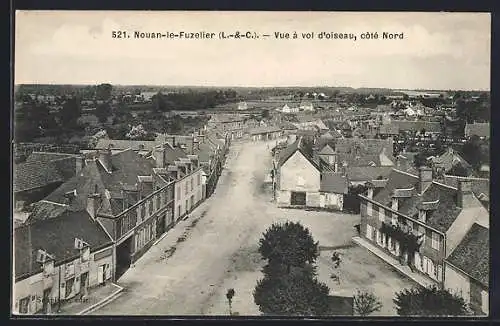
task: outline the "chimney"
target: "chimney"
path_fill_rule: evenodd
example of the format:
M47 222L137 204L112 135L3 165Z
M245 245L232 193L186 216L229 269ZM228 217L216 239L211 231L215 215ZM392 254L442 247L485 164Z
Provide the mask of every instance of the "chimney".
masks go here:
M93 193L89 194L87 198L87 205L86 209L89 215L94 219L96 218L99 205L100 204L101 196L97 191L98 191L97 185L95 185L95 189Z
M85 165L85 161L83 157L79 156L78 155L75 159L75 175L79 175L81 171Z
M474 198L472 190L472 184L471 180L461 179L463 180L459 180L458 186L457 199L457 207L462 208L470 207L471 206L478 201L474 201L473 198Z
M419 170L419 177L418 190L419 194L422 194L427 188L427 187L431 185L433 180L432 173L432 169L428 167L424 166L421 166Z
M99 150L98 154L99 152L98 160L107 172L110 173L112 172L111 155L112 155L111 150L110 148L103 150Z
M160 168L164 168L165 166L165 149L163 145L163 144L154 148L154 155L156 163L156 167Z
M396 211L398 211L398 207L399 209L398 204L399 204L398 199L397 197L392 197L392 203L391 208Z
M374 188L375 188L373 183L369 182L366 184L367 188L367 196L369 199L373 199Z

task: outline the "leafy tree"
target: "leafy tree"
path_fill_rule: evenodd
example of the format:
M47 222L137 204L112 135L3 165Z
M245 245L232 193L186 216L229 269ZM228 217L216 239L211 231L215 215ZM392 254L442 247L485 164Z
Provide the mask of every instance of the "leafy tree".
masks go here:
M108 101L111 97L111 95L113 87L111 84L105 83L103 84L101 84L96 87L96 98L99 100Z
M362 316L366 316L374 312L380 311L382 307L381 301L377 298L373 292L365 291L358 290L354 297L353 308L356 313Z
M81 116L81 109L79 100L75 97L66 100L62 108L59 113L60 113L60 122L62 127L69 128L76 126L78 118Z
M312 315L324 315L328 314L329 308L329 288L324 284L320 282L306 273L291 273L280 277L266 277L258 282L253 294L255 303L259 306L259 309L262 313L272 315L297 315L301 316Z
M109 116L111 116L111 108L109 104L110 103L104 103L97 106L95 114L100 122L102 123L106 122Z
M313 263L319 255L318 242L314 242L310 231L299 223L296 223L287 221L283 224L274 224L266 230L263 236L259 241L259 252L264 259L268 259L270 264L279 264L287 267L288 271L293 266L298 267L302 267L307 263Z
M456 294L453 294L447 290L438 288L437 286L430 286L425 288L421 287L415 288L405 289L397 293L393 301L396 307L399 316L424 316L428 317L433 316L463 316L469 314L469 309L464 299L460 296Z
M478 136L473 136L463 145L461 153L463 157L467 162L471 164L474 169L478 169L481 165L481 155L482 157L481 146L480 141Z

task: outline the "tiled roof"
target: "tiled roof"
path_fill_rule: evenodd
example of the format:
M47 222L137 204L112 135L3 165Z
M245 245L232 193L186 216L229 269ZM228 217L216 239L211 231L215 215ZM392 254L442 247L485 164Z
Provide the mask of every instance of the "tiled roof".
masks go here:
M65 158L74 158L77 156L73 154L60 153L50 152L33 152L27 157L26 162L45 162L57 160Z
M79 211L77 212L67 212L62 214L55 218L24 225L15 229L14 239L15 261L15 273L16 277L27 275L41 271L41 264L36 262L36 254L38 249L44 250L49 254L54 256L56 264L66 259L74 258L78 257L79 253L74 247L74 241L76 237L90 244L91 251L111 244L111 240L100 225L91 218L86 211Z
M374 197L375 201L390 207L393 193L395 189L405 189L414 188L411 197L407 198L399 198L398 211L405 215L412 217L418 216L418 207L421 202L429 202L439 200L439 204L435 210L427 213L427 224L432 227L442 232L446 232L453 223L462 210L457 207L457 189L439 183L433 182L425 191L421 196L417 192L419 180L417 176L394 169L393 169L388 178L386 187L380 190L378 194Z
M489 137L490 135L490 124L488 123L475 123L471 124L466 124L465 129L465 131L466 135L470 136L475 135L481 137Z
M378 166L374 167L366 166L360 167L356 167L348 166L346 170L349 181L358 182L371 181L377 179L381 177L386 178L391 172L393 167L384 167Z
M258 127L250 129L249 132L252 135L262 134L276 132L280 132L281 130L282 129L276 126L261 126L263 127Z
M129 148L133 150L147 150L152 151L157 144L158 146L158 142L154 141L147 141L125 140L101 139L100 138L95 148L98 149L107 149L109 148L115 150L123 150Z
M452 149L452 147L448 147L447 151L440 156L431 158L433 164L444 169L446 171L450 171L454 166L459 165L467 169L471 168L471 166L465 159Z
M354 148L359 148L359 152L361 156L370 154L379 155L385 147L386 153L389 157L393 156L393 140L391 139L384 140L376 139L369 139L343 138L337 140L336 145L336 151L339 153L349 153L354 152Z
M96 185L99 193L104 195L106 189L111 193L121 193L125 186L136 185L139 176L151 175L154 166L151 161L139 155L132 150L127 150L112 155L111 160L112 170L110 174L105 170L99 161L90 161L82 170L80 174L72 178L63 184L51 194L45 198L46 200L62 204L66 203L65 194L76 189L76 198L69 204L73 208L85 208L87 203L87 198L89 194L94 193ZM111 203L107 197L103 196L103 203L100 212L107 214L113 214Z
M166 158L165 163L172 164L181 158L187 158L187 156L186 152L182 150L183 149L176 147L172 147L169 143L165 144L165 152Z
M478 281L482 284L487 287L489 286L489 254L490 248L489 233L489 229L480 225L475 222L460 243L446 260L453 265L457 267L465 272L474 279Z
M320 191L323 192L342 194L347 194L348 190L348 182L347 178L340 173L330 172L325 172L321 174Z
M13 178L13 183L14 193L42 187L52 184L64 181L64 177L57 167L56 163L54 161L42 162L27 162L14 165Z
M473 192L479 199L480 194L484 194L489 201L490 194L490 180L486 178L481 178L461 177L457 176L445 175L444 178L444 183L450 186L457 188L458 186L458 182L462 180L470 180L472 184L472 188Z
M398 129L402 131L408 131L413 130L417 132L420 132L424 128L426 132L440 132L442 131L441 124L438 122L432 122L419 120L419 121L397 120L392 120L391 124L398 126Z
M306 140L301 137L299 137L295 142L289 145L285 148L279 153L279 166L282 166L297 150L319 170L321 171L321 168L318 163L314 161L313 157L313 153L312 144Z

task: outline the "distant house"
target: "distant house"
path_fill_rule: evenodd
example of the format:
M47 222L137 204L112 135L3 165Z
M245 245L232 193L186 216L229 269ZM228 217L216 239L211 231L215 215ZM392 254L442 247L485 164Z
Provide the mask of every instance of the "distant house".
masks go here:
M299 112L299 108L297 107L292 107L294 108L289 107L286 103L281 109L281 112L286 113L295 113Z
M393 127L385 127L388 128L396 128L400 131L412 131L418 133L425 132L425 135L439 134L443 134L441 123L437 122L432 122L420 120L416 121L406 120L392 120L391 125L392 123Z
M489 232L489 228L474 222L456 248L452 252L445 260L445 277L444 286L452 292L462 296L476 314L489 314L489 265L490 257L489 253L490 249Z
M466 124L464 132L466 137L477 136L481 138L488 139L490 138L490 123L473 123L471 124Z
M160 143L156 141L149 141L129 140L107 139L102 138L98 140L94 150L111 150L113 153L122 151L128 149L130 149L142 155L148 154L148 153L152 152L155 147Z
M400 129L399 131L399 127L397 124L387 123L389 124L384 124L380 125L378 133L381 138L384 138L391 137L399 135Z
M314 107L312 103L310 102L302 102L299 107L300 110L305 111L314 111Z
M438 175L446 174L450 174L450 172L457 167L460 167L468 175L461 175L464 176L470 176L472 173L472 166L458 153L450 146L443 154L437 157L429 157L428 159L430 160Z
M285 206L314 207L333 208L343 210L343 196L347 191L347 181L344 176L335 173L328 166L313 158L313 152L312 143L299 137L295 142L279 152L274 163L275 169L275 182L276 200L278 205Z
M247 130L250 137L253 141L257 141L264 140L264 141L271 140L279 138L284 134L283 130L279 127L273 126L271 126L267 127L258 127Z
M238 105L237 110L247 110L248 108L247 103L243 101L244 102L239 102Z
M432 283L443 287L446 278L445 274L445 263L444 259L456 250L474 223L489 227L489 213L475 196L472 190L471 182L467 180L461 180L457 188L448 186L433 180L431 168L421 167L418 176L394 169L389 176L385 187L375 193L374 188L370 187L366 195L360 195L361 201L361 234L363 239L390 256L394 262L399 261L406 265L405 273L409 275L420 275L427 285ZM411 245L416 245L419 249L408 252L404 249L411 240Z

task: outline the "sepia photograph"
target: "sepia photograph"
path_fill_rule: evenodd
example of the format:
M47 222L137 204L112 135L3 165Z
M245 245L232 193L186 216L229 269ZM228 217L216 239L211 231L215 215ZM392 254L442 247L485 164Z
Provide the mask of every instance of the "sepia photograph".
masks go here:
M89 316L173 316L350 317L456 317L483 318L489 316L490 244L490 128L491 13L465 12L94 11L20 10L14 15L14 39L12 131L12 190L11 315L36 317Z

